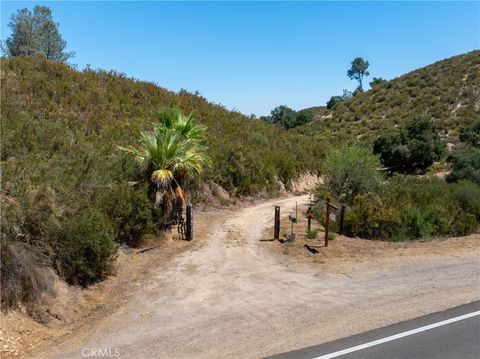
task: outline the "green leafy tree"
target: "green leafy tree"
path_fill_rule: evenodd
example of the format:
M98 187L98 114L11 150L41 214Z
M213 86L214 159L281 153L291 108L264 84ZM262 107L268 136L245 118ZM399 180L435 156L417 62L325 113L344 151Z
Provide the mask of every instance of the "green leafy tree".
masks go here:
M268 122L280 125L287 129L290 129L304 124L313 120L313 115L310 111L306 110L302 110L297 112L290 108L282 105L277 107L271 111L270 117L260 117Z
M328 102L327 102L326 106L328 109L332 109L336 105L341 102L345 101L353 97L353 93L345 89L344 88L343 93L341 96L332 96Z
M359 84L358 89L360 92L363 91L363 78L369 76L368 68L369 66L369 62L365 60L361 57L358 57L353 60L351 64L351 68L347 71L347 75L350 79L355 80L357 80Z
M374 86L381 85L387 82L388 81L380 77L378 78L374 77L370 83L369 84L372 89Z
M293 128L296 120L296 112L292 109L286 106L281 105L283 106L279 106L272 110L269 118L270 122L275 124L279 124L286 128Z
M341 96L337 96L339 95L335 96L332 96L326 104L326 108L328 109L332 109L333 108L339 103L343 101Z
M311 111L307 110L301 110L296 113L296 117L295 126L299 126L312 121L313 119L313 115Z
M462 180L469 180L476 183L480 185L480 148L473 148L468 150L452 154L448 159L448 161L452 167L452 171L447 177L447 181L452 182L456 182Z
M467 127L462 128L460 131L460 141L461 141L467 144L472 147L476 148L480 148L480 121L478 121Z
M11 36L6 41L6 52L11 56L25 56L34 55L38 49L34 33L31 11L24 7L15 14L11 16L11 20L9 26L12 32Z
M383 164L393 170L403 172L412 172L425 169L436 161L440 160L446 154L446 146L440 139L432 121L426 118L420 118L410 121L407 125L406 130L399 133L388 133L381 136L375 140L373 148L374 153L380 155Z
M377 170L380 166L380 162L377 156L373 155L368 149L356 146L347 146L334 150L328 154L325 160L323 169L324 179L324 185L333 196L342 203L352 204L354 198L359 194L369 192L374 190L378 187L382 180L382 174Z
M24 56L41 55L52 61L66 61L73 56L73 53L65 51L66 45L66 41L62 39L58 28L59 24L54 22L50 8L43 6L35 6L33 12L25 8L12 15L9 25L12 32L11 36L6 41L6 51L9 56Z
M480 184L480 122L476 122L471 125L463 128L460 131L460 139L466 146L466 148L449 156L447 160L450 164L452 168L452 172L447 177L447 181L452 182L457 182L463 180L469 180L478 184Z

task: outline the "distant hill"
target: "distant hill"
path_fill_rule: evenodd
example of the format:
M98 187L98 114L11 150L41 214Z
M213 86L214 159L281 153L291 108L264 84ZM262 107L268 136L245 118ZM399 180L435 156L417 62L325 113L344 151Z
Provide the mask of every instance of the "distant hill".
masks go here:
M445 140L452 142L458 141L458 128L474 121L480 119L480 50L443 60L419 69L379 85L344 102L338 104L331 110L321 107L311 108L315 117L314 121L293 130L293 132L309 135L321 141L338 142L348 142L358 140L369 143L382 133L402 128L407 121L418 116L424 116L431 117L439 128L443 130Z

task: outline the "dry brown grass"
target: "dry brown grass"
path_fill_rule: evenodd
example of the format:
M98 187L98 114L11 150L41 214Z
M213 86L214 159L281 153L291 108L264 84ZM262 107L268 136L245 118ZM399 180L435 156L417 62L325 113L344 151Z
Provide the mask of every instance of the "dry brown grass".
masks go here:
M50 263L45 255L39 249L22 242L2 244L1 277L1 295L2 311L17 305L25 305L29 313L35 319L41 322L46 320L37 307L41 300L41 297L45 294L53 295L53 275L51 271L48 267Z

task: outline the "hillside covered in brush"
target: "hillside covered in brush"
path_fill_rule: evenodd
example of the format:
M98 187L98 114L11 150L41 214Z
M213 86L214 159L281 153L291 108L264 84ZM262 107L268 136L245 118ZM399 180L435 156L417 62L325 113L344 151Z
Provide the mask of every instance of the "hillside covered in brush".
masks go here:
M310 109L315 115L313 121L293 130L298 133L309 134L319 140L328 140L332 142L348 142L358 139L363 142L371 143L382 133L403 128L408 121L420 117L427 117L432 118L438 128L444 131L445 140L455 143L458 139L458 130L480 118L480 50L442 60L389 81L375 85L368 91L356 95L351 99L338 103L330 110L323 107L317 107Z
M311 146L303 136L294 135L277 127L253 120L237 112L228 111L222 106L207 102L203 97L184 91L174 93L150 83L133 80L115 72L97 71L75 71L66 65L33 58L2 58L2 139L3 144L2 159L9 168L28 165L28 181L54 184L61 177L62 186L71 183L104 185L126 177L125 173L118 178L107 170L125 157L117 147L138 143L140 131L150 130L158 111L177 106L186 113L196 112L196 122L206 126L209 152L214 164L202 180L212 180L231 192L249 194L264 190L276 190L277 180L287 183L302 171L315 168L315 161L322 153L321 148Z
M183 91L174 93L151 83L131 79L112 71L78 71L65 64L38 58L2 58L1 86L2 248L2 303L8 306L18 302L33 302L48 286L41 268L52 267L69 283L87 285L109 274L119 242L137 246L143 235L161 230L168 224L153 204L145 184L139 181L139 165L132 156L118 148L131 145L138 146L141 131L150 131L153 124L159 122L158 111L175 107L186 113L195 112L195 122L204 126L211 166L189 186L192 201L201 201L206 193L224 193L220 186L234 196L251 195L260 192L275 192L306 170L317 170L324 153L321 145L313 145L306 136L290 133L279 127L256 120L208 102L201 96Z

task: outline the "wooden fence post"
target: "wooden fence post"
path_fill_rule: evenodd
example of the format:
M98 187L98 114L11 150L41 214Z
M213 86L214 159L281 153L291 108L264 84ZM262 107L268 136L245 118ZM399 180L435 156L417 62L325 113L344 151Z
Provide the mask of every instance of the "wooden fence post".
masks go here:
M275 206L275 210L274 225L274 240L279 240L280 230L280 206Z
M313 217L313 212L311 208L311 206L309 206L306 213L307 221L307 232L310 232L311 230L311 221Z
M341 207L340 219L339 230L340 234L344 235L344 224L345 208L345 204L342 204Z
M326 210L325 229L325 247L328 247L328 239L329 225L330 207L330 199L328 198L326 202Z
M193 209L191 205L189 203L186 208L186 239L187 241L191 241L193 238Z

